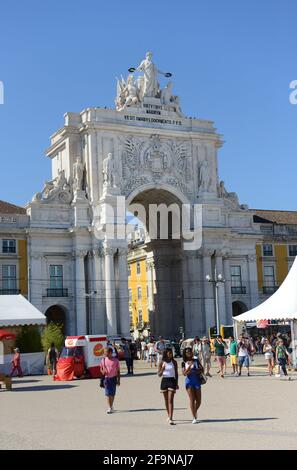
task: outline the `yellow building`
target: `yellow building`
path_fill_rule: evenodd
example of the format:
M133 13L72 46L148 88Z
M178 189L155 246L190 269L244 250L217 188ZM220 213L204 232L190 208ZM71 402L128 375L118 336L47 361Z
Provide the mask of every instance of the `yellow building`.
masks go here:
M263 236L262 243L256 244L257 266L257 275L259 294L265 297L273 294L284 280L297 254L297 211L291 211L255 210L254 221L260 225L260 230Z
M149 317L149 293L147 277L147 268L146 264L147 254L142 245L138 246L130 247L130 251L128 257L128 276L129 299L130 321L130 328L135 331L142 332L148 329L150 320Z
M28 295L28 270L27 247L27 238L26 229L29 225L29 219L24 208L8 203L4 201L0 201L0 295L23 294L26 298Z

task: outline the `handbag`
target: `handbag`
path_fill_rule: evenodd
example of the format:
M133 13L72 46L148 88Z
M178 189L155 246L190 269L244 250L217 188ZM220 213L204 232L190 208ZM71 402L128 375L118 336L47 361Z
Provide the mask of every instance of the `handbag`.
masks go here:
M105 388L105 375L103 375L100 379L100 388ZM103 363L105 368L105 362L103 358Z
M203 369L202 365L198 359L197 361L198 365L197 374L199 375L200 385L202 385L206 384L207 380L207 379L204 373L204 369Z
M206 384L207 380L206 375L205 377L204 373L201 373L199 377L200 379L200 384L202 385Z

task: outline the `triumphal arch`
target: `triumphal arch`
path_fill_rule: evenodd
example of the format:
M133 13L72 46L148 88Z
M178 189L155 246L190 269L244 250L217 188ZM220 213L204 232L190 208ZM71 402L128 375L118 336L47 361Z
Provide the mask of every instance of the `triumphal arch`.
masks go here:
M171 72L159 70L155 63L149 51L143 60L128 69L128 75L117 79L117 91L114 109L96 107L85 109L80 113L66 112L64 125L51 138L51 145L45 153L52 161L52 180L46 181L42 190L35 194L27 209L31 217L30 235L31 239L30 249L32 278L48 280L50 266L63 266L64 284L68 289L68 297L57 299L66 313L66 331L70 333L105 332L129 335L129 318L127 262L126 212L131 206L147 229L148 277L154 281L155 287L150 294L154 299L154 307L151 313L152 330L156 334L175 336L182 326L186 335L202 334L215 323L215 311L213 285L205 281L205 276L213 272L214 266L226 275L226 282L219 291L219 304L222 323L231 323L230 300L226 294L230 256L251 253L247 266L251 276L255 270L254 243L246 235L252 233L252 217L245 205L240 205L236 194L228 192L218 176L217 152L223 142L211 121L185 116L179 98L174 92ZM165 208L172 205L176 213L184 207L189 208L188 235L194 231L196 222L202 225L202 238L191 245L191 236L178 236L175 215L158 213L153 222L150 218L150 208L162 204ZM45 298L38 284L31 291L31 301L45 311L51 306L53 299ZM195 207L200 207L199 217L195 218ZM168 236L164 235L164 226L168 222ZM255 302L255 291L251 296L251 303Z

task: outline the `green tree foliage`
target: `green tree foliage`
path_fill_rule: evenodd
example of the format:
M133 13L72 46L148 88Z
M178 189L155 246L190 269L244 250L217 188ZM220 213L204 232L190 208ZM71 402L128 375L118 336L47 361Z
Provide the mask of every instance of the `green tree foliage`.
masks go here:
M64 336L62 332L63 325L58 324L53 322L50 322L45 328L42 335L41 341L44 352L47 352L51 345L51 343L54 343L56 348L57 348L59 352L62 348L64 344Z
M17 336L16 341L16 345L20 350L21 353L28 353L41 352L42 350L40 327L36 325L30 325L28 326L23 326L20 332Z

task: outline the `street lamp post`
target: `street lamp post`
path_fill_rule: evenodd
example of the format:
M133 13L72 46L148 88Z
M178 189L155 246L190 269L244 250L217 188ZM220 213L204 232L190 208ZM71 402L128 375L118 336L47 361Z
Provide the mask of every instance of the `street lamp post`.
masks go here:
M221 334L220 333L220 322L219 311L218 292L219 286L220 284L225 282L225 279L224 279L222 274L217 274L217 271L215 266L214 273L214 277L213 279L210 275L206 275L206 280L214 285L215 289L215 307L216 321L216 325L217 335Z

